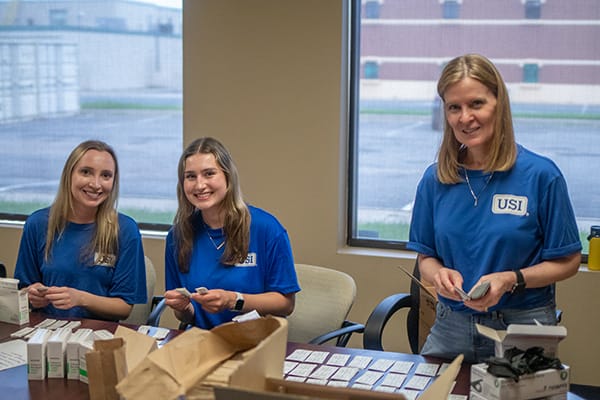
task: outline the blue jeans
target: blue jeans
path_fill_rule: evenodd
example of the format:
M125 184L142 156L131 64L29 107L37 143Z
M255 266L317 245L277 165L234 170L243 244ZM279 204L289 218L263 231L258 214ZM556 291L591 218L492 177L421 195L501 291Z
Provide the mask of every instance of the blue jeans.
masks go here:
M436 320L421 351L422 355L437 357L447 359L453 359L459 354L464 354L464 362L475 363L483 362L488 358L495 355L495 342L478 333L475 324L484 325L497 330L505 330L509 324L535 324L534 319L544 325L557 325L555 304L532 309L508 309L483 313L471 314L453 311L447 306L438 301L436 313Z

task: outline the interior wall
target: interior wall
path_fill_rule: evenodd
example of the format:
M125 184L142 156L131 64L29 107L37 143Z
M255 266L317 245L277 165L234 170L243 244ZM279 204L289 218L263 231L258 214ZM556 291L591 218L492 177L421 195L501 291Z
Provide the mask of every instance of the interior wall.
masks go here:
M371 310L384 297L398 291L407 291L410 284L397 265L412 269L415 257L412 253L349 248L344 245L346 135L342 122L344 85L343 58L345 0L195 0L184 2L184 144L200 136L216 136L231 150L240 171L242 185L247 201L276 215L289 231L296 262L326 266L346 272L356 280L359 291L349 319L365 322ZM572 367L572 383L599 384L595 364L600 348L596 333L600 331L600 297L593 294L600 284L600 273L582 271L575 277L558 285L558 303L564 314L563 323L568 329L568 337L561 344L560 359ZM0 227L0 259L13 271L21 228ZM156 266L158 277L156 293L164 291L164 242L162 238L144 237L144 248ZM387 350L409 352L402 317L395 317L389 322L384 341ZM171 316L167 314L161 323L167 326L177 326ZM361 347L360 336L355 335L350 345Z

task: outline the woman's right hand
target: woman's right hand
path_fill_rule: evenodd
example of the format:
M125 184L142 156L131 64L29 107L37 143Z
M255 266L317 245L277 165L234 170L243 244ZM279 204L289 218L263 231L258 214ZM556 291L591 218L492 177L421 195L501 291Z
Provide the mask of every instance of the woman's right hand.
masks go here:
M436 289L437 293L446 298L458 301L462 301L462 299L458 293L455 289L456 286L462 289L463 279L462 275L456 270L442 267L434 274L433 279L433 283Z
M187 310L190 305L190 299L176 290L169 290L164 293L164 297L166 301L165 303L170 307L176 311L183 312Z
M32 284L27 288L28 298L30 303L33 308L42 308L47 306L51 302L46 299L45 295L47 288L41 282L37 282Z

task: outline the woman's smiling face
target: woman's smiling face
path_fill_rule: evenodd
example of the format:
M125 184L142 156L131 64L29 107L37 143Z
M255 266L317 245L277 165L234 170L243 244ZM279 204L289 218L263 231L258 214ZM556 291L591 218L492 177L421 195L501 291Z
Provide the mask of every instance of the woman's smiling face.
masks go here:
M497 100L490 89L477 80L468 77L448 87L444 95L444 105L446 118L453 131L456 140L470 149L479 148L486 149L490 142L494 134L495 113Z

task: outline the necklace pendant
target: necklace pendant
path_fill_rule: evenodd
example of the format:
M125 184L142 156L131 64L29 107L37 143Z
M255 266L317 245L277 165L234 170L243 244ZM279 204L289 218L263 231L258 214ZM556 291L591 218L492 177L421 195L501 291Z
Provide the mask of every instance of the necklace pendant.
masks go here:
M224 240L222 243L221 243L217 246L215 246L217 250L219 250L224 246L225 242Z
M474 207L477 207L478 203L478 198L475 198L474 203Z

